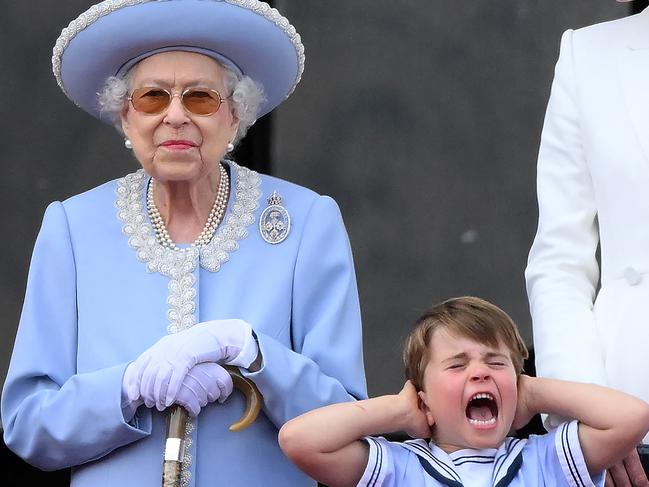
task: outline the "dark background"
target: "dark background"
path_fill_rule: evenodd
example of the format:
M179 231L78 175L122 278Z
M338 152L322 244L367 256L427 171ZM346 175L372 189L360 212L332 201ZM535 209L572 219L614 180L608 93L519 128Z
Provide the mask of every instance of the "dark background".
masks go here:
M306 69L300 87L285 104L257 123L236 156L239 163L298 183L335 198L341 206L354 252L364 323L365 362L370 395L396 392L402 385L401 342L413 321L430 305L452 296L471 294L489 299L513 315L529 345L533 345L523 272L536 225L535 168L539 137L562 31L620 17L644 8L647 2L617 3L612 0L452 0L277 0L272 3L298 28L306 48ZM0 206L3 210L0 229L6 244L0 258L0 327L0 382L4 378L18 321L31 250L47 203L63 199L137 168L117 133L74 107L58 89L50 68L51 49L62 27L95 2L84 0L30 0L26 2L0 0L0 87L1 177ZM67 486L67 472L41 473L25 465L4 448L1 455L1 485L18 485L32 479Z

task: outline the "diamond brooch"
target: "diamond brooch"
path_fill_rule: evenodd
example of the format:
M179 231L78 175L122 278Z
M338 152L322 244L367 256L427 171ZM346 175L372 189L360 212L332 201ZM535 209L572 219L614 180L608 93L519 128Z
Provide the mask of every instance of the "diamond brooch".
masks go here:
M268 205L262 212L259 222L259 229L262 237L268 244L278 244L286 239L290 231L291 222L289 212L281 205L282 200L275 190L267 200Z

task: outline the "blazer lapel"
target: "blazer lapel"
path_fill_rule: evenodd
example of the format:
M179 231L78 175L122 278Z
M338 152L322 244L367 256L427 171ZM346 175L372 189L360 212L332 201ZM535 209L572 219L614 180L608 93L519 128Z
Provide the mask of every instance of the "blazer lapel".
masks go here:
M627 110L629 114L645 157L649 160L649 7L635 17L630 29L627 41L627 47L623 49L620 59L620 80Z

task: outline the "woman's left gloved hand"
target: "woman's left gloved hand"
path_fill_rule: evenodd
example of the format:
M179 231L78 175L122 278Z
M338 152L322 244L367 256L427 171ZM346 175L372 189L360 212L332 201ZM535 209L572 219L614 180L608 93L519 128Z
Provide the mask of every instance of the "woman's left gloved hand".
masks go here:
M188 371L197 364L205 362L212 362L248 368L257 356L259 350L250 325L245 321L237 319L204 321L178 333L165 336L144 352L129 366L125 375L127 393L130 400L135 401L139 398L154 400L157 408L162 410L174 403Z

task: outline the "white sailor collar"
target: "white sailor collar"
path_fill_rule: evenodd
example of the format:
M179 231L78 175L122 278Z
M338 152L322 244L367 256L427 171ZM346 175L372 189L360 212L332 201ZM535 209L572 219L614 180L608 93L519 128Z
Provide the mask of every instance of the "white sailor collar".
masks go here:
M431 442L420 439L404 441L401 445L416 455L423 469L432 477L438 481L450 487L464 487L453 458L467 458L467 455L474 458L481 458L489 462L493 461L492 480L493 487L506 487L516 475L522 464L522 452L527 440L508 437L498 449L480 450L462 450L459 456L456 451L453 457Z

